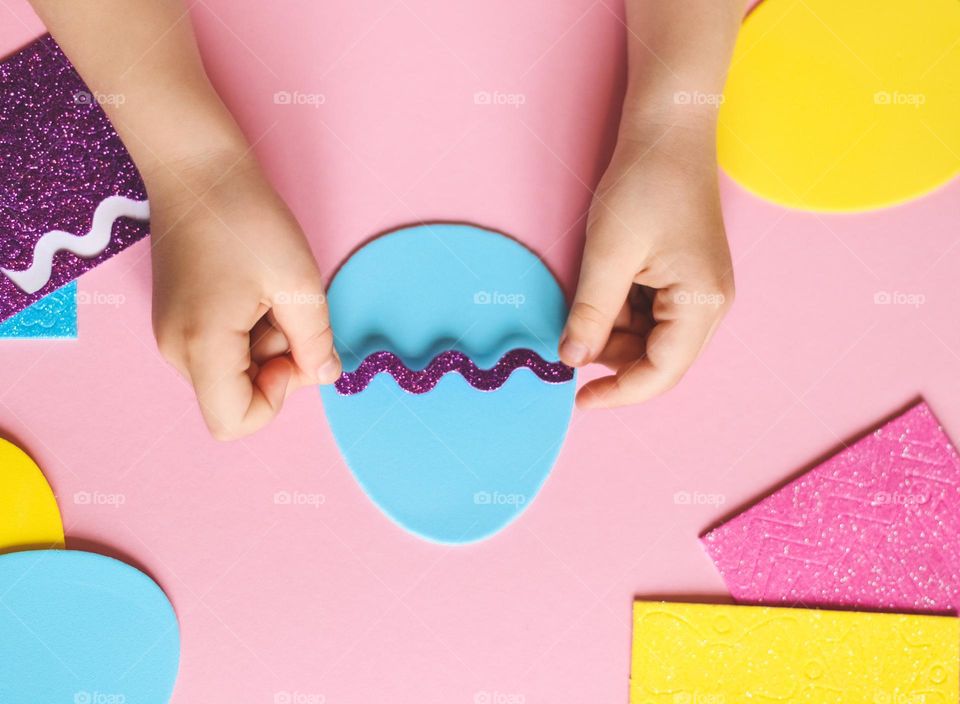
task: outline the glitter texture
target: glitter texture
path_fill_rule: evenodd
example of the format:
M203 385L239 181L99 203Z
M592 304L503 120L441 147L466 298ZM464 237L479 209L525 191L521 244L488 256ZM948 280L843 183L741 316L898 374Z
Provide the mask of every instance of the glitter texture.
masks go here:
M956 613L960 599L960 462L955 449L926 404L921 403L702 537L702 542L737 600L754 603L788 602L824 606L848 606Z
M90 231L94 210L107 196L120 195L136 200L146 200L146 192L136 168L101 107L52 38L46 35L0 64L0 269L25 270L31 265L35 245L41 236L52 229L81 234ZM113 223L111 241L99 255L86 259L67 252L57 253L49 283L34 294L25 294L8 277L0 275L0 321L7 319L148 234L147 223L122 218Z
M944 704L957 701L960 672L960 623L953 617L706 604L639 602L634 603L630 695L630 704L884 704Z
M377 374L384 372L389 373L403 390L415 394L425 393L434 388L442 376L451 372L459 372L471 386L482 391L492 391L501 387L516 369L527 368L546 383L563 383L572 380L574 370L560 362L547 362L534 351L527 349L517 349L506 352L490 370L479 369L463 352L451 350L445 351L435 356L423 370L411 370L393 352L379 351L367 356L353 372L344 372L334 385L341 395L351 395L363 391Z
M68 338L72 339L77 337L77 283L74 281L44 297L8 319L0 323L0 338Z

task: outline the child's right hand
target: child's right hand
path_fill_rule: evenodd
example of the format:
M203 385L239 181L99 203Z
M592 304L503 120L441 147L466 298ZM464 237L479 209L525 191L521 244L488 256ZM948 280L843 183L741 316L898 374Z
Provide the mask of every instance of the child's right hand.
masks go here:
M146 179L150 197L154 287L153 326L161 353L193 385L205 420L213 436L224 441L250 434L269 422L278 413L286 396L299 387L336 381L342 369L334 348L322 279L304 235L291 212L268 183L252 155L242 152L229 152L159 169Z

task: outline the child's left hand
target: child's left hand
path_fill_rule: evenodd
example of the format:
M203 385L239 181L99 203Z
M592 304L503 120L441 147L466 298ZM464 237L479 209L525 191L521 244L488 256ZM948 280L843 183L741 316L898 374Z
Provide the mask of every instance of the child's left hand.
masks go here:
M642 402L673 387L698 357L734 299L733 271L719 203L714 126L709 118L684 124L648 125L624 138L623 129L613 158L597 190L591 209L579 283L560 347L561 360L576 368L596 360L616 372L585 384L576 397L581 407L613 407Z

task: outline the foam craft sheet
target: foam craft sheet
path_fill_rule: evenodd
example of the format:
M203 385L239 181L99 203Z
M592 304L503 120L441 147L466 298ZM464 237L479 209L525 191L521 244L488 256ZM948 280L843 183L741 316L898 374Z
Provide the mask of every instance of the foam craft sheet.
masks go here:
M54 494L40 469L28 455L13 443L0 438L0 553L13 550L63 547L64 535L61 517Z
M403 390L391 374L377 373L361 391L345 397L333 386L320 387L324 406L335 439L351 471L374 504L402 527L426 539L446 543L465 543L488 537L516 518L534 499L550 471L562 445L572 410L575 383L546 383L529 368L517 368L497 390L478 391L458 372L445 373L427 393L416 394ZM439 224L406 228L376 239L356 252L333 278L328 295L335 344L348 373L372 354L386 350L398 356L409 369L421 370L444 351L456 349L484 370L494 367L510 350L528 349L544 360L555 361L567 307L557 281L533 253L509 237L467 225Z
M960 173L960 47L960 4L954 0L929 0L918 5L894 0L764 0L747 16L737 43L719 115L718 146L720 164L738 183L759 196L790 207L821 211L853 211L890 206L927 193Z
M127 704L158 704L169 701L179 666L179 629L173 609L160 588L147 575L115 559L87 552L67 550L40 550L0 555L0 587L4 608L0 610L0 702L123 702Z
M813 704L843 702L869 704L945 704L957 702L960 669L960 622L954 617L765 607L651 602L637 601L634 605L634 621L630 704L726 704L752 701Z
M850 606L955 612L960 604L960 458L927 404L922 402L702 537L702 542L736 600L754 603L786 602L828 606Z
M52 38L45 36L0 63L0 322L7 319L148 234L148 208L145 189L136 168L99 104L112 96L102 96L89 90Z
M75 339L78 333L77 282L73 281L61 288L45 296L18 313L0 323L0 338L22 339L31 338L54 338Z

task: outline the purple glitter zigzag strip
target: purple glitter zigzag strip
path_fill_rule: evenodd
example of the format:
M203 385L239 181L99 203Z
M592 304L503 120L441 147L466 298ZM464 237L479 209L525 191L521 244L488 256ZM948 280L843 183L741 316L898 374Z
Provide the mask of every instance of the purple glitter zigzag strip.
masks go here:
M89 232L97 208L107 197L118 196L141 202L148 196L137 170L100 104L112 96L101 96L88 88L52 38L46 35L0 63L0 268L21 272L31 266L37 242L48 232L58 230L79 234ZM121 217L112 224L109 242L101 252L89 258L66 251L57 251L48 283L34 293L27 293L5 276L0 275L0 322L11 316L148 235L147 222Z
M515 349L505 353L492 368L487 370L481 369L464 353L452 349L436 355L423 370L410 370L398 356L388 351L380 351L368 355L353 372L345 372L335 383L336 390L342 395L352 395L363 391L377 374L384 372L389 373L403 390L415 394L425 393L434 388L442 376L451 372L459 372L469 384L480 391L492 391L500 388L515 370L526 367L544 382L556 384L572 381L574 370L561 362L547 362L534 351L527 349Z

